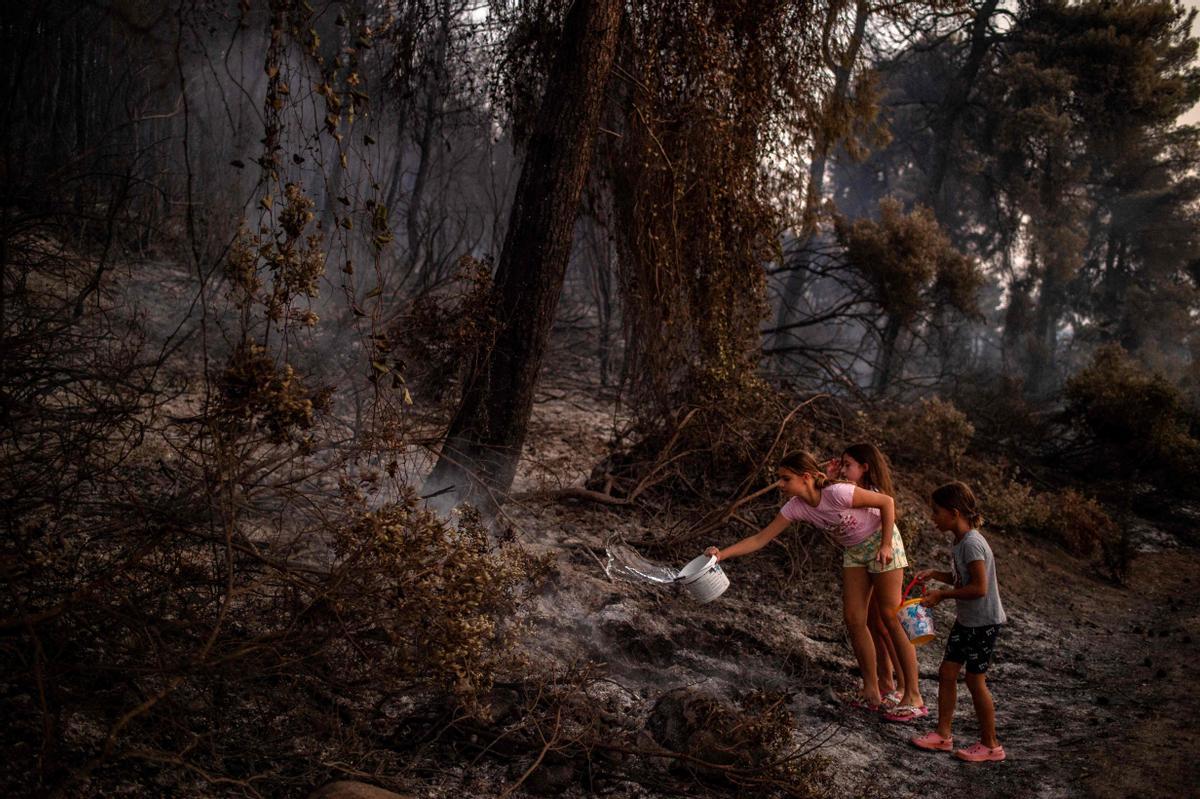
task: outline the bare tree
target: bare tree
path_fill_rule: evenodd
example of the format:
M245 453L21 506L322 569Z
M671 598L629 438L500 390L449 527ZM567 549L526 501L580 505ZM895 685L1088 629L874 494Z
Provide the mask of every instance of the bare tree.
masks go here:
M830 154L840 139L846 135L852 119L850 104L853 72L858 63L868 20L872 10L868 0L856 0L852 30L841 52L835 55L833 42L837 20L842 8L842 2L831 3L822 31L821 50L825 65L834 75L834 84L825 100L815 129L796 254L787 278L774 330L773 348L785 352L797 320L796 301L803 291L809 275L808 269L809 249L817 233L819 209L824 197L826 170Z
M427 487L435 491L454 485L457 496L491 504L492 491L505 491L511 485L527 430L535 387L565 273L580 195L591 161L594 140L615 49L622 6L617 0L575 0L568 12L554 68L550 76L529 144L496 276L493 296L496 325L493 340L478 357Z

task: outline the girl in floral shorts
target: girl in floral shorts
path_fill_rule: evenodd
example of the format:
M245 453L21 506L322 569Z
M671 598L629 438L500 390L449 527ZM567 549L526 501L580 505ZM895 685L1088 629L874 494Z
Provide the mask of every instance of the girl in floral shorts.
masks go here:
M888 719L905 722L928 714L918 688L916 653L893 610L901 603L903 572L907 562L895 522L895 508L892 496L844 482L835 483L810 454L797 451L783 457L777 468L779 490L789 498L773 521L757 533L723 549L711 547L705 551L721 560L748 554L763 547L795 521L809 522L846 548L843 560L843 613L864 684L858 704L875 711L882 705L876 666L876 653L867 624L869 602L878 602L905 676L905 694L901 706L890 710Z

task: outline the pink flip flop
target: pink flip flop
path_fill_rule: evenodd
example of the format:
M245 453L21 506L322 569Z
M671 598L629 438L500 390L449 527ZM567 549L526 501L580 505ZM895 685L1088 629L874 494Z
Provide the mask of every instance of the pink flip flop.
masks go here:
M922 735L911 738L910 742L917 747L929 751L951 751L953 747L953 737L943 737L935 731L931 731Z
M865 698L859 697L854 699L847 701L848 706L854 709L866 711L872 713L880 712L882 706L869 703Z
M883 718L888 721L899 723L908 723L920 718L926 717L929 713L928 707L924 706L900 705L884 715Z
M1002 746L998 746L993 748L985 746L982 742L978 742L968 747L955 751L954 756L962 760L970 762L1003 761L1006 756Z

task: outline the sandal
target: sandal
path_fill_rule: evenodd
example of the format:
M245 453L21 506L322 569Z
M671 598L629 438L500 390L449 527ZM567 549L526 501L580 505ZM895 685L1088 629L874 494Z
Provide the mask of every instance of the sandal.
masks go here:
M845 701L849 707L858 710L864 710L873 713L880 712L883 708L883 704L872 704L865 697L859 696Z
M898 723L908 723L928 715L929 711L927 706L899 705L883 716L885 720Z
M898 706L903 697L903 692L897 689L885 695L883 698L882 704L890 708Z
M943 737L935 731L931 731L922 735L911 738L910 742L917 747L929 751L951 751L953 747L953 737Z
M998 746L993 748L985 746L982 742L978 742L966 748L955 751L954 756L962 760L970 762L1003 761L1006 756L1002 746Z

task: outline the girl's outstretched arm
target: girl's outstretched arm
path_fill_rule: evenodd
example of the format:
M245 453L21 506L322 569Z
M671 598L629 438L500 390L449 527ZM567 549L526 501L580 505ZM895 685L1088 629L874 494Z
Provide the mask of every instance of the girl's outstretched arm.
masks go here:
M968 600L979 599L987 594L988 586L986 564L982 559L968 563L969 581L961 587L931 591L926 595L921 604L927 607L933 607L945 599Z
M893 498L889 495L864 489L859 487L854 487L851 505L856 508L871 507L879 509L881 518L881 544L876 557L881 565L887 565L893 559L892 540L895 521L895 507Z
M761 548L778 535L789 525L790 521L781 514L777 514L775 518L759 532L740 541L723 550L716 547L710 547L705 550L705 554L717 556L718 561L751 553Z
M935 580L949 585L953 585L953 577L952 572L933 569L919 570L915 575L915 579L919 582L925 582L929 580Z

